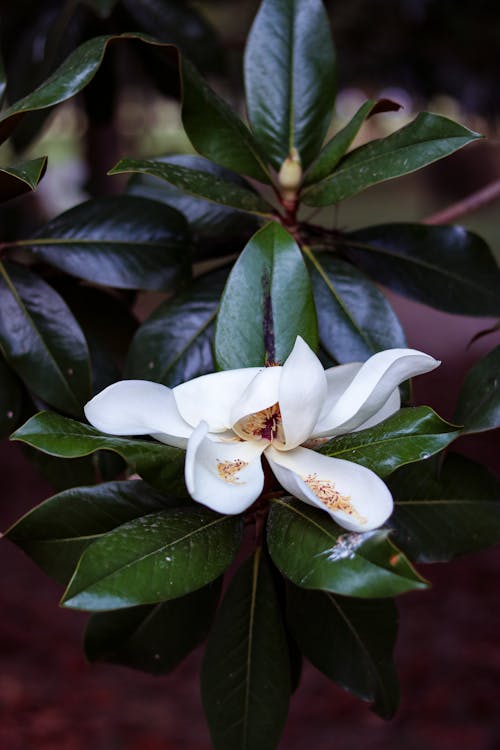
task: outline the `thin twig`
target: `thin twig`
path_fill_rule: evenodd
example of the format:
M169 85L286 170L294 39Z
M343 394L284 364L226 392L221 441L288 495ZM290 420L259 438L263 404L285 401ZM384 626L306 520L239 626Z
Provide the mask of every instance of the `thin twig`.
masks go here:
M476 210L500 197L500 179L493 181L474 193L442 210L423 219L422 223L430 225L447 224L452 223L462 216Z

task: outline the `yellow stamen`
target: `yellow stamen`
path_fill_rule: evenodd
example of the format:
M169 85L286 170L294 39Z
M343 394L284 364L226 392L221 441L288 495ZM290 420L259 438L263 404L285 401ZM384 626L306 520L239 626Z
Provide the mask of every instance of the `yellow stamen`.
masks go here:
M244 484L237 475L239 471L246 467L249 463L239 459L231 461L217 461L217 470L220 477L227 482L233 484Z
M360 514L352 504L350 500L350 496L343 496L335 487L334 483L329 480L319 479L317 474L310 474L302 478L306 483L316 496L328 509L342 512L354 518L359 524L367 524L367 519Z
M258 412L249 415L239 422L239 431L249 439L264 439L270 442L276 439L283 440L282 421L279 404L275 403L274 405Z

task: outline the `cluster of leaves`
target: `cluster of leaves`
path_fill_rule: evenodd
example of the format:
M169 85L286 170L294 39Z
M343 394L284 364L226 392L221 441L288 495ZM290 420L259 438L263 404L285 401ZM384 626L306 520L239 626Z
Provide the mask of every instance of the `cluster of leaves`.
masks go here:
M92 612L84 643L89 659L116 662L157 674L166 673L209 634L202 678L204 702L215 748L276 748L286 716L289 696L299 682L301 653L339 685L370 702L380 715L390 717L397 707L397 683L392 657L397 628L396 594L426 587L412 563L440 561L487 546L499 539L500 509L494 501L497 485L486 469L455 454L429 461L460 435L500 425L500 406L496 378L500 354L498 348L472 369L463 386L455 416L458 427L446 423L427 407L405 408L377 426L329 441L322 451L365 465L390 482L397 507L386 528L364 534L346 533L324 514L276 491L269 496L270 511L260 505L246 517L220 515L192 503L183 482L184 452L155 442L104 435L79 420L88 397L122 376L174 385L213 370L255 366L287 358L299 333L327 364L364 360L379 350L406 346L403 329L376 281L416 300L455 314L498 315L500 281L497 267L483 239L458 227L390 224L354 231L330 231L307 220L308 207L330 206L379 182L412 172L479 138L477 134L441 116L425 113L391 136L348 150L367 118L397 106L389 101L367 101L348 124L323 146L334 104L334 51L322 2L263 0L244 52L248 127L208 85L188 58L176 52L182 87L181 111L184 128L199 155L120 161L112 173L135 172L123 196L91 200L60 215L28 237L4 244L0 267L1 423L4 432L40 405L52 408L30 418L13 436L45 456L44 467L62 491L27 514L6 533L50 575L67 586L62 605ZM131 38L172 54L173 48L138 33L101 37L84 42L38 89L10 105L0 117L0 137L5 140L29 113L48 109L83 89L100 66L110 43ZM42 159L2 171L0 182L5 198L36 186L45 164ZM137 291L163 291L169 295L138 328L130 311ZM304 178L291 192L277 173L295 148L300 155ZM251 555L235 573L218 607L222 577L242 547ZM142 480L117 480L125 464ZM198 272L200 260L210 261L210 271Z

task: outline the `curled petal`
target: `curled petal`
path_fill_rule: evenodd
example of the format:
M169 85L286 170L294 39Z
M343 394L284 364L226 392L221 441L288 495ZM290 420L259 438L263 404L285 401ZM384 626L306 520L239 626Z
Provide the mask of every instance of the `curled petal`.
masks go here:
M260 457L265 445L254 442L243 442L236 440L225 443L212 441L208 436L208 424L202 421L195 430L188 442L185 467L185 479L188 492L194 500L220 513L227 514L237 514L242 512L256 500L262 491L264 478Z
M339 398L335 400L329 411L323 410L315 427L312 437L330 436L352 431L371 420L386 404L394 391L400 383L409 378L435 369L441 362L421 352L410 349L390 349L375 354L361 366Z
M89 422L100 431L116 435L136 435L153 434L161 441L177 447L185 447L193 429L181 418L171 389L163 385L149 381L135 380L125 380L110 385L85 405L84 412Z
M270 407L278 402L279 392L279 386L283 369L280 365L273 367L266 367L256 374L242 393L240 397L234 404L231 411L231 422L233 426L240 420L248 415L257 413Z
M380 423L401 409L401 398L399 388L396 388L390 395L385 404L368 419L352 430L354 432L367 429Z
M173 390L174 396L180 413L184 420L194 428L202 421L206 421L211 432L222 432L232 427L231 412L233 407L249 384L261 370L261 368L243 368L213 373L199 377L176 386Z
M279 400L284 436L284 447L276 443L276 447L288 450L295 448L310 437L323 406L327 390L325 373L319 360L302 338L298 335L293 349L284 365L279 387Z
M328 415L340 397L350 384L363 365L362 361L353 363L338 365L325 370L325 375L327 383L327 392L321 413L318 422L323 418L323 415Z
M270 446L265 453L272 470L280 484L291 494L307 503L318 507L327 512L341 527L354 531L367 531L377 528L383 524L391 514L393 507L392 497L388 489L379 477L370 470L360 465L345 460L328 457L306 448L298 448L287 452L277 451Z

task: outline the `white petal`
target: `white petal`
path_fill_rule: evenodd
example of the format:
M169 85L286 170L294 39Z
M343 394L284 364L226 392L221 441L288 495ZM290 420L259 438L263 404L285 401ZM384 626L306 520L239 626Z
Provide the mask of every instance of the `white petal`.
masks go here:
M259 371L251 381L241 395L239 399L235 402L231 411L231 424L234 425L240 420L248 415L253 414L272 406L278 402L279 392L279 385L283 370L282 366L274 366L272 367L266 367Z
M366 429L376 425L383 421L396 412L401 408L401 398L399 388L396 388L390 395L388 399L383 406L368 419L353 430L353 432Z
M280 483L288 492L309 504L314 505L324 510L341 526L351 531L367 531L377 528L385 522L392 512L393 504L392 497L388 489L379 477L370 470L358 464L344 460L329 457L308 449L300 448L284 453L269 446L265 454L276 477Z
M84 412L89 422L100 431L116 435L133 435L154 434L165 443L184 448L193 429L184 421L178 411L172 390L162 384L139 380L125 380L110 385L85 405Z
M302 338L298 335L293 349L284 364L279 389L279 403L285 440L285 445L281 446L276 442L276 447L288 450L295 448L310 437L323 406L327 390L325 372L319 360Z
M263 489L264 477L260 456L265 445L252 442L233 442L229 443L215 442L208 437L208 424L202 421L194 431L188 443L185 467L185 480L188 491L193 499L220 513L227 514L235 514L240 513L250 506L259 496Z
M328 415L340 397L350 384L361 368L363 363L359 362L339 365L330 368L325 371L327 383L327 392L323 407L318 420L318 425L323 419L323 417Z
M392 349L377 353L364 363L328 413L323 412L314 429L313 437L318 437L339 434L352 431L372 418L386 403L393 392L401 382L409 378L435 369L441 362L421 352L410 349Z
M174 396L180 413L186 422L195 427L202 421L206 421L211 432L221 432L231 428L231 411L234 404L241 396L252 379L260 372L262 368L244 368L218 372L199 377L176 386L173 390Z

